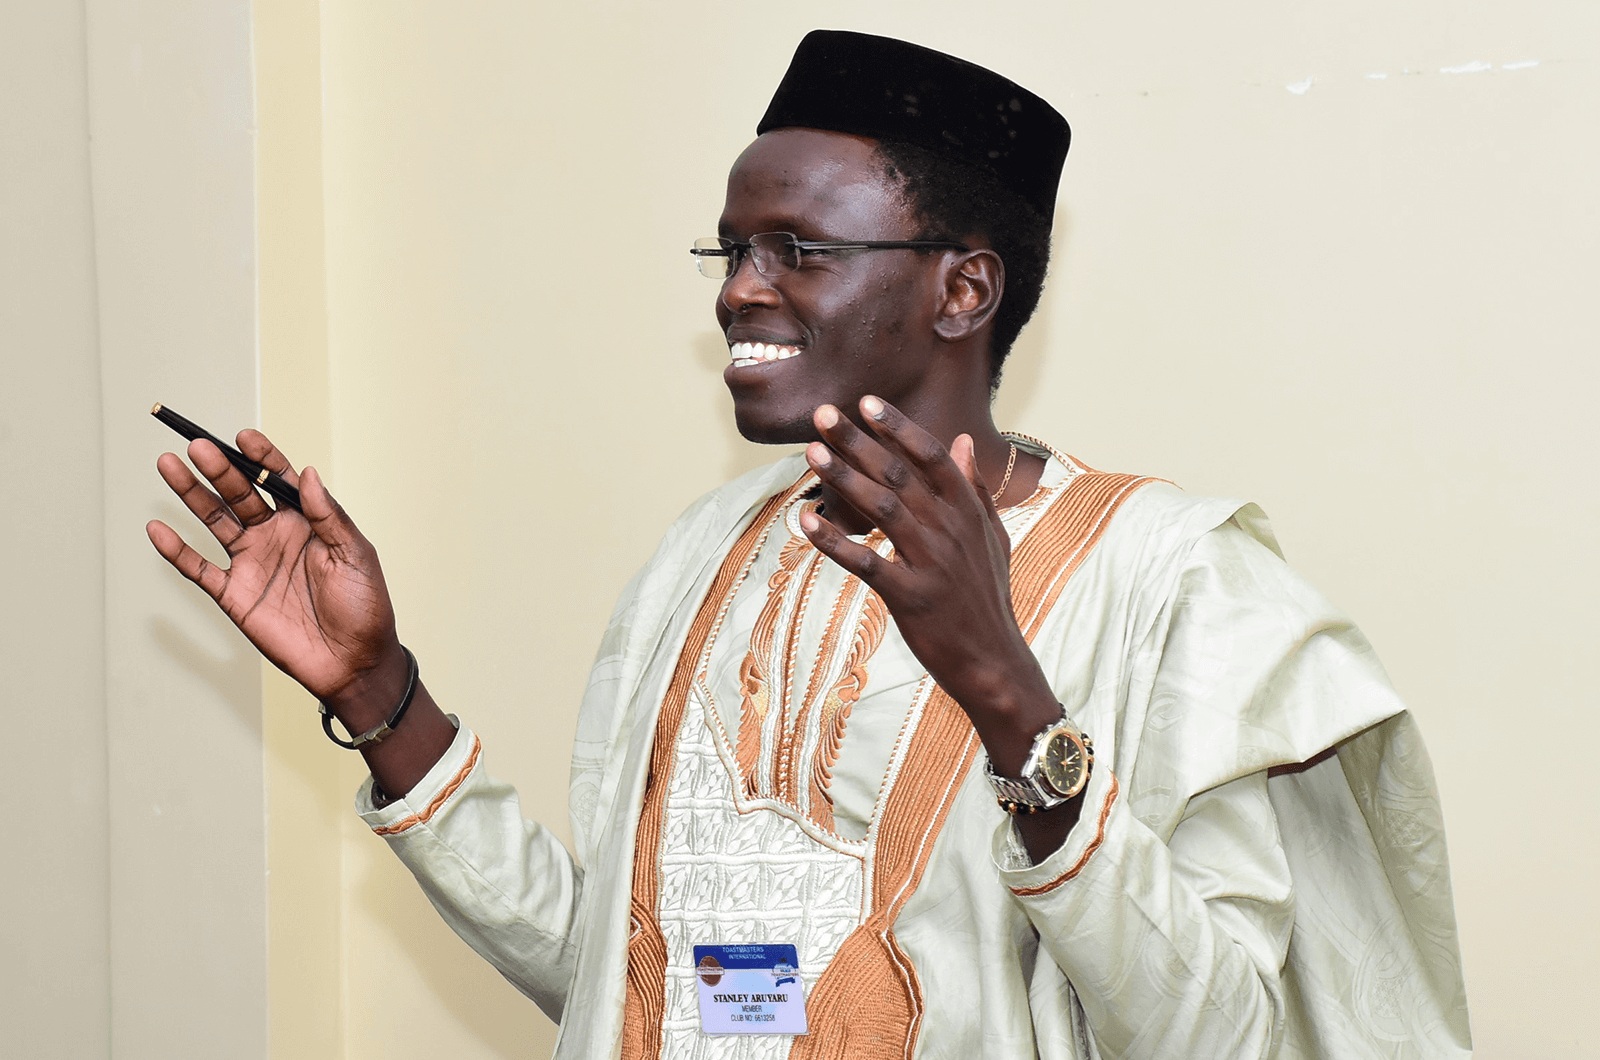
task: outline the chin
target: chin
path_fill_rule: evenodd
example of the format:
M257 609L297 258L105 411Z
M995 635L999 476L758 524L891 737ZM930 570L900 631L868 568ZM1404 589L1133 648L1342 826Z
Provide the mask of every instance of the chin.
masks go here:
M736 402L735 409L735 425L742 437L756 444L771 445L801 445L819 439L809 411L790 418L775 418L753 414L740 409Z

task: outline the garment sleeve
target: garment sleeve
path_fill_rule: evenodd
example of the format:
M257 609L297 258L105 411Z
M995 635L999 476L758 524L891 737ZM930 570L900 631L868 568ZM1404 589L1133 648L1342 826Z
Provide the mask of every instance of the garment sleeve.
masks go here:
M1278 1057L1293 1019L1293 992L1286 969L1298 893L1268 785L1268 767L1304 761L1401 708L1365 640L1343 615L1243 528L1231 521L1199 537L1133 650L1105 653L1126 660L1100 673L1086 702L1072 712L1099 743L1108 731L1113 750L1095 764L1081 816L1063 846L1035 866L1020 850L1009 822L997 832L993 853L1004 883L1024 907L1046 952L1071 982L1100 1056L1123 1058L1194 1056L1230 1060Z
M1273 1056L1282 1029L1284 1004L1280 975L1293 923L1293 891L1263 773L1243 777L1191 799L1185 819L1167 843L1131 815L1114 773L1108 769L1093 773L1083 814L1065 845L1037 865L1029 864L1008 823L997 835L995 854L1004 882L1022 904L1040 936L1040 944L1072 983L1101 1056L1117 1058L1191 1056L1230 1060Z
M523 818L515 789L487 773L480 739L461 725L450 748L408 795L379 809L373 806L370 776L357 793L356 809L414 874L431 903L455 932L555 1021L561 1019L575 954L573 935L584 873L560 841L545 827Z

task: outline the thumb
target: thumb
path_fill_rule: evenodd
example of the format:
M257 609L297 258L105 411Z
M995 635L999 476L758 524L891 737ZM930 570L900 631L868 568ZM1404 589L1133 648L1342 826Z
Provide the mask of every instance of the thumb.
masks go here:
M987 497L988 492L976 462L973 438L968 434L963 433L957 436L952 443L950 451L952 458L964 476L977 492Z
M1004 527L994 500L977 465L974 443L971 435L961 434L953 441L950 450L952 458L974 490L995 532L1009 550L1009 536Z
M314 467L308 466L301 471L299 487L303 514L320 540L332 549L342 549L354 543L359 537L357 530L342 508L327 490L319 472Z

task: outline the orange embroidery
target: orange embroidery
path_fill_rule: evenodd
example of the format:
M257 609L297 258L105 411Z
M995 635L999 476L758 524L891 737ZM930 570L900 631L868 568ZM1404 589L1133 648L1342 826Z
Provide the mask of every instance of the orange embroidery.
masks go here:
M746 654L739 673L742 700L740 725L737 736L736 761L745 797L756 797L755 778L759 762L761 728L769 706L765 677L753 652Z
M752 630L750 647L741 665L740 674L742 699L739 730L735 752L746 796L753 797L762 794L759 778L767 714L774 704L774 696L765 666L772 659L772 649L789 584L802 563L808 558L809 543L800 538L791 538L780 550L778 569L768 579L768 595ZM776 702L781 716L787 688L779 687Z
M665 1008L665 970L667 963L667 947L652 908L645 908L636 895L633 900L632 913L634 929L628 940L628 962L626 975L625 1015L622 1033L623 1040L621 1054L624 1060L643 1060L660 1056L662 1024Z
M888 624L887 607L875 592L866 589L865 605L850 656L842 674L824 700L819 713L819 739L809 778L809 817L830 832L834 830L833 800L829 788L849 714L865 687L868 677L866 664L878 648ZM820 680L822 659L831 654L826 643L813 672L813 682ZM808 707L814 694L808 691L807 701ZM849 599L841 593L841 604Z
M912 738L899 776L885 794L874 853L871 913L844 941L807 1000L809 1035L794 1039L790 1060L821 1060L833 1057L908 1058L914 1051L923 1008L920 980L894 939L892 926L900 910L919 884L955 794L976 757L979 742L964 712L942 689L935 687ZM1023 540L1012 557L1013 600L1025 638L1031 643L1065 584L1103 532L1106 521L1131 491L1149 480L1087 472L1076 477Z
M740 668L741 707L739 731L733 753L744 797L777 799L831 833L835 827L832 799L828 786L848 717L867 680L866 663L877 649L887 625L887 612L881 600L854 577L847 577L837 596L813 664L804 694L795 704L795 674L803 621L819 574L827 560L802 537L794 535L780 551L779 568L768 580L768 594L751 633L751 643ZM846 618L860 607L862 612L849 654L832 689L822 690L845 631ZM790 603L781 652L777 651L780 623L785 621L785 602ZM809 763L803 759L808 742L815 748ZM789 597L797 577L800 581L797 597ZM867 539L871 545L883 541L881 533Z
M826 675L827 666L820 665L823 660L831 657L836 649L845 618L852 608L860 581L851 575L846 577L836 598L834 607L825 629L817 659L818 664L813 667L805 694L805 701L809 703L815 701L821 681Z
M422 811L407 816L389 825L372 829L376 835L387 836L401 833L417 825L429 822L442 806L462 785L479 759L482 743L474 733L472 746L467 759L447 785L433 797Z
M1074 479L1063 496L1027 537L1024 547L1038 540L1039 554L1053 556L1058 563L1062 554L1068 557L1063 565L1051 571L1039 570L1039 576L1051 579L1036 599L1014 609L1025 637L1031 642L1071 576L1099 540L1115 511L1132 491L1155 480L1127 475L1094 472L1083 474Z
M840 588L813 663L809 680L796 721L796 727L803 730L809 724L811 708L815 705L821 684L829 669L827 662L835 655L846 617L852 609L860 583L854 576L847 576ZM815 774L817 758L813 758L810 781L807 785L807 815L831 833L834 829L831 794L827 790L825 781L819 790ZM839 720L839 734L842 739L843 719ZM837 747L833 758L828 759L829 768L836 758ZM819 742L818 756L823 755L823 747ZM823 740L827 739L825 718ZM823 711L827 711L828 705L824 702ZM789 767L792 774L794 767L792 762Z
M1047 893L1076 877L1087 864L1093 854L1097 851L1104 841L1107 821L1119 789L1117 778L1113 774L1110 788L1105 799L1099 816L1096 834L1079 858L1064 872L1046 883L1032 887L1011 888L1012 892L1020 897L1030 897Z
M659 890L659 850L662 839L666 794L670 786L677 739L693 678L705 642L723 619L738 583L743 580L770 529L773 516L796 488L792 486L770 498L724 559L696 614L658 714L643 804L636 830L632 883L634 933L629 940L622 1052L624 1060L646 1060L660 1055L665 993L666 945L654 913Z
M914 967L895 941L891 926L918 885L931 857L933 846L980 744L964 713L942 689L935 688L913 736L900 776L888 792L875 847L871 911L866 920L847 936L807 1000L809 1035L795 1038L790 1058L907 1057L913 1050L923 1007L922 989Z
M793 805L796 800L792 763L796 753L796 741L799 730L799 718L790 718L795 665L804 616L824 560L820 553L812 550L807 554L805 578L789 627L783 655L783 681L779 691L781 697L778 723L776 727L776 745L772 760L771 792L779 799ZM799 714L804 715L804 703Z

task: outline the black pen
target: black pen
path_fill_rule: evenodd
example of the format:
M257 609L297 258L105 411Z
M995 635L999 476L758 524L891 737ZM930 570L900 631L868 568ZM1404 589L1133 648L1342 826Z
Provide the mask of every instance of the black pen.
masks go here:
M257 487L267 492L277 500L297 511L302 511L299 491L278 475L244 455L194 423L158 402L150 409L153 416L190 441L204 439L209 441Z

